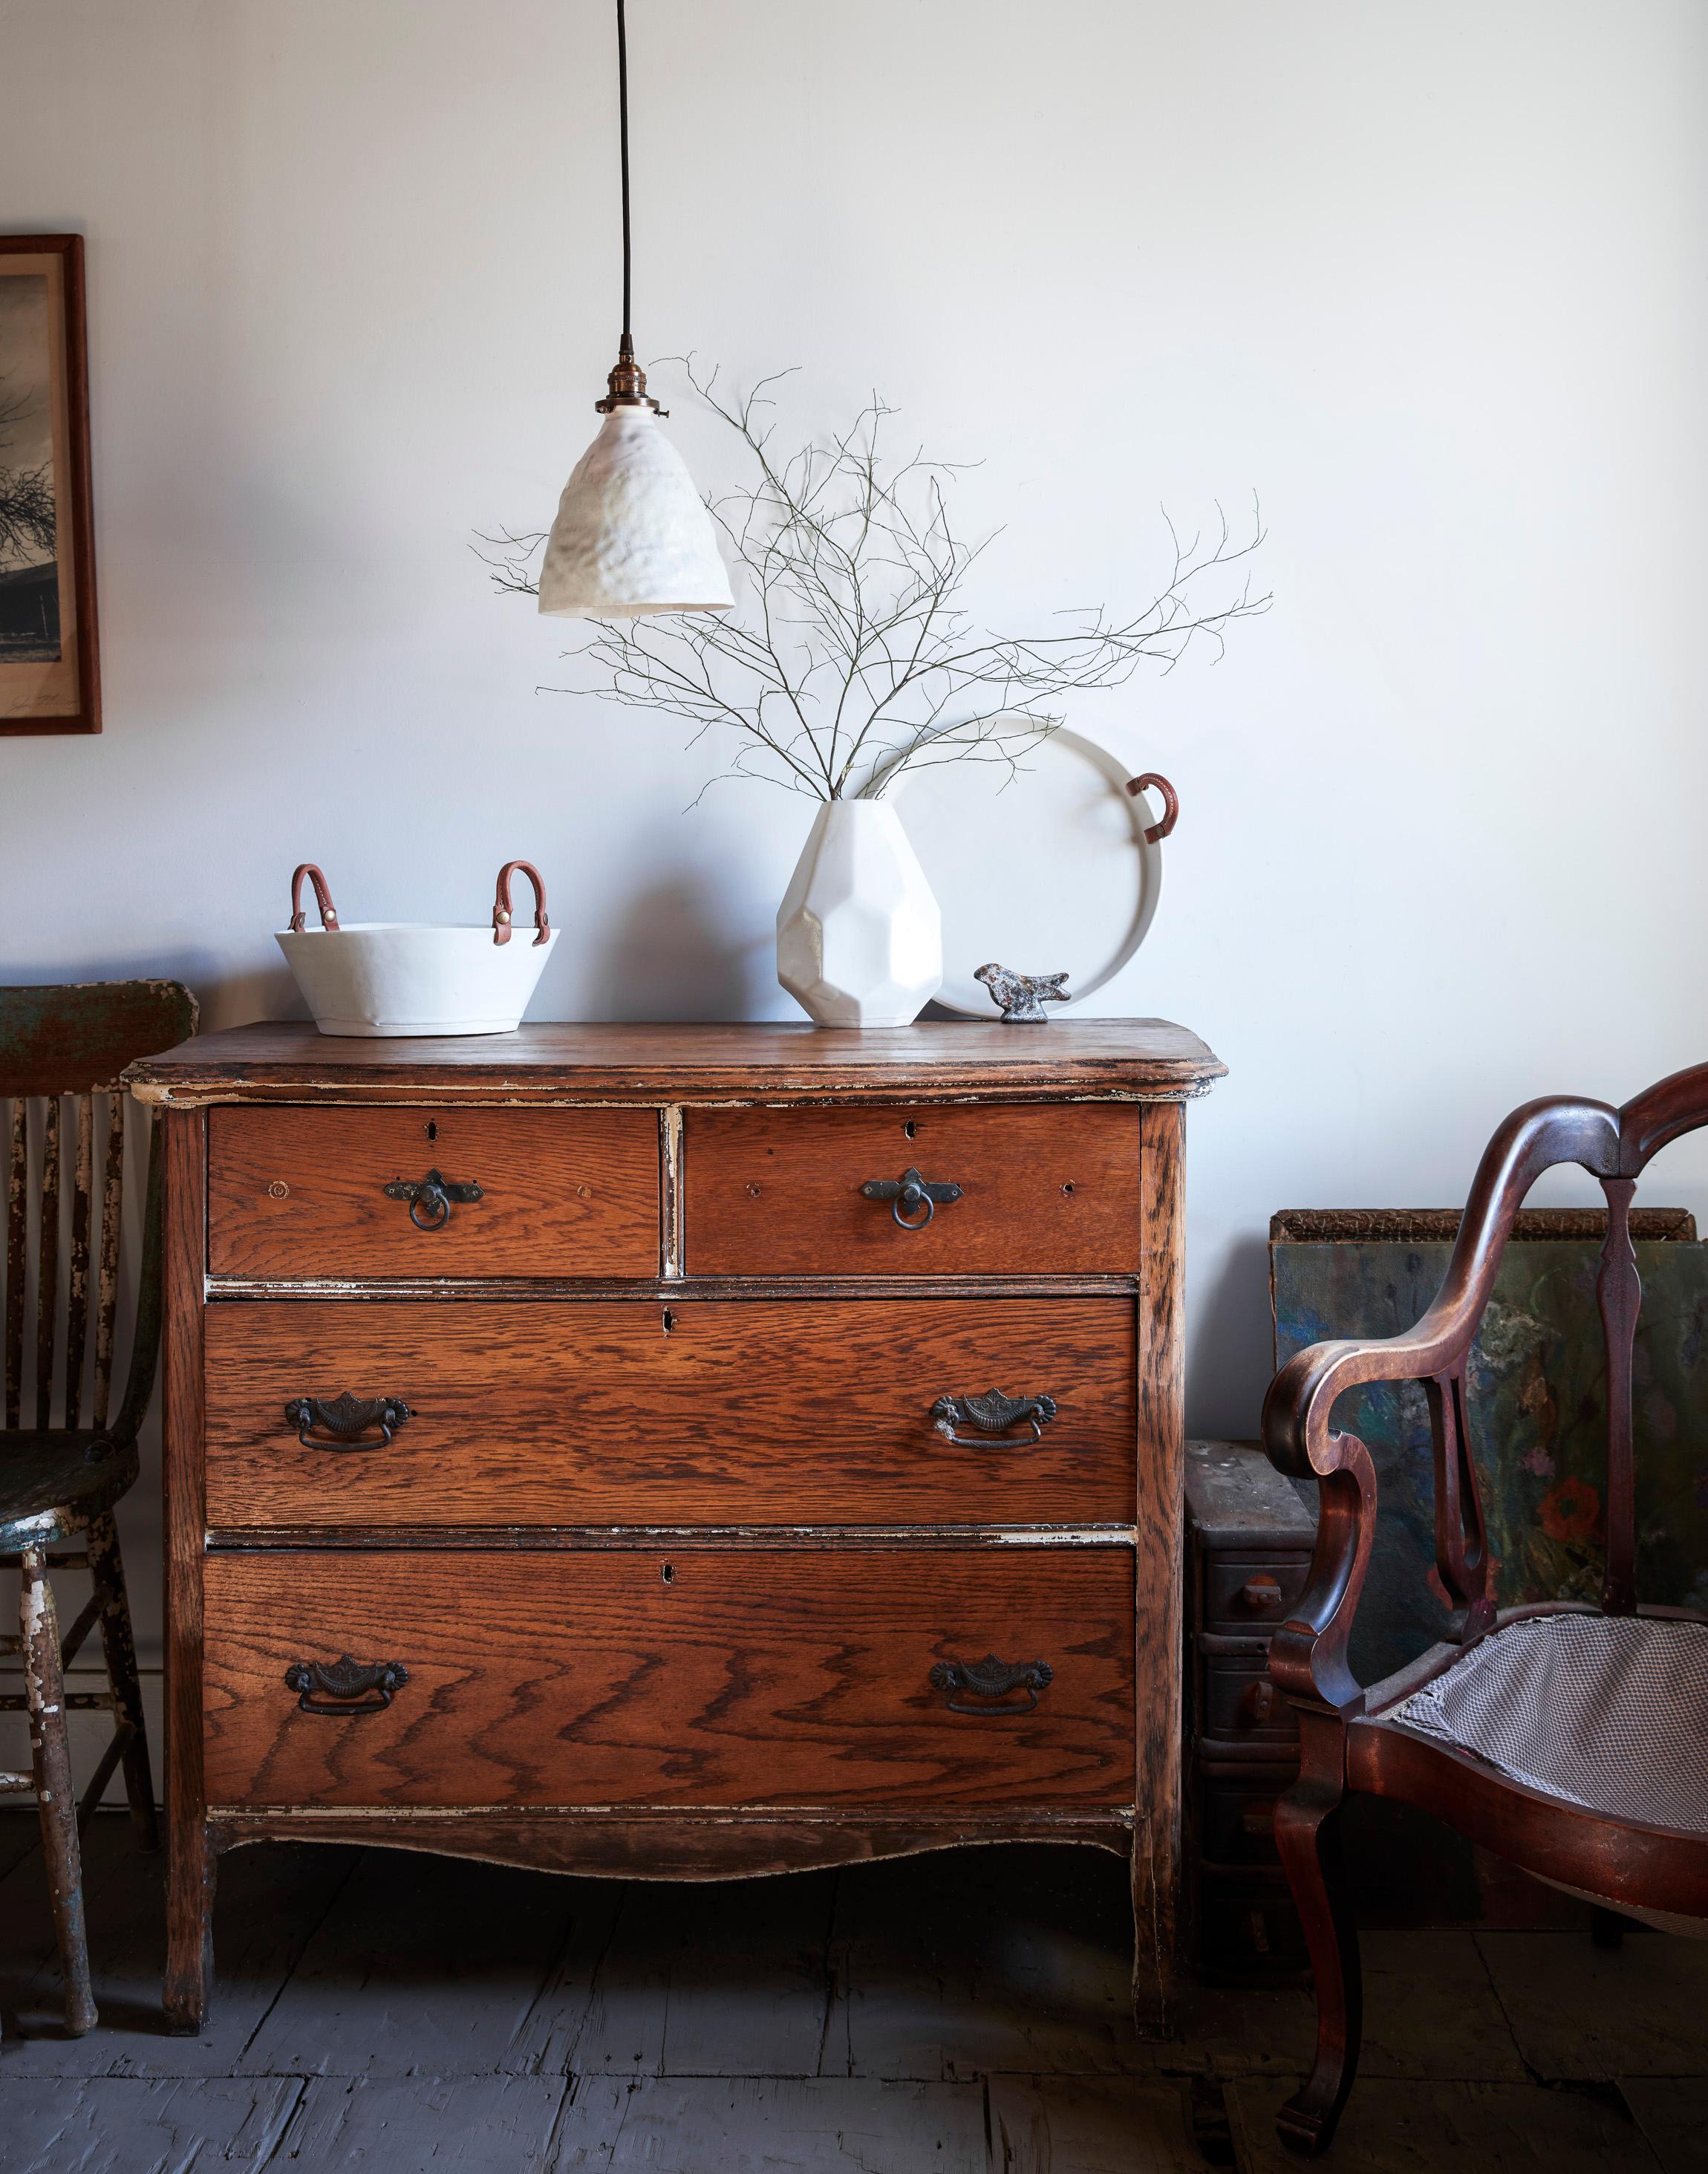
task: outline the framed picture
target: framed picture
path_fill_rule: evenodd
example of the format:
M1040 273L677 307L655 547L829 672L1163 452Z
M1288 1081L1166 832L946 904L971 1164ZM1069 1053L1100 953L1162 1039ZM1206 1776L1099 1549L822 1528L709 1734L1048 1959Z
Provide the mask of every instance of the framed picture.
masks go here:
M0 236L0 734L97 733L100 726L82 236L62 235Z

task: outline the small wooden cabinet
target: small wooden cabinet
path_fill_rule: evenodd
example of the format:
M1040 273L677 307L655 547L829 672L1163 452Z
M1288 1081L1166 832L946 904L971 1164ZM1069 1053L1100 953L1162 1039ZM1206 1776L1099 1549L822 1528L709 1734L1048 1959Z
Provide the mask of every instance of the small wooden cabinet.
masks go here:
M1186 1686L1186 1915L1193 1930L1189 1943L1201 1975L1213 1982L1260 1987L1299 1982L1307 1970L1302 1936L1273 1839L1274 1804L1298 1777L1300 1735L1295 1711L1268 1678L1269 1641L1305 1589L1315 1539L1315 1522L1288 1480L1272 1466L1258 1442L1191 1441L1186 1447L1188 1681Z
M133 1091L163 1107L167 1141L166 1348L170 2020L197 2031L208 2009L214 1870L221 1851L269 1838L356 1840L585 1872L689 1879L764 1873L1002 1839L1081 1841L1122 1852L1133 1868L1136 2006L1147 2028L1170 2027L1181 1847L1181 1106L1223 1069L1194 1036L1159 1021L1022 1027L946 1025L863 1035L794 1028L539 1026L494 1039L365 1042L271 1025L203 1036L133 1069Z

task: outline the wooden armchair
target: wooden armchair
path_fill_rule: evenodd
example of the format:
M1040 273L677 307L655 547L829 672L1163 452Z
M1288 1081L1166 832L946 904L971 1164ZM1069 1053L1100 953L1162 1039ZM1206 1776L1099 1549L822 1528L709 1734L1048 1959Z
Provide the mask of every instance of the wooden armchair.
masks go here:
M1311 1952L1319 2009L1315 2067L1277 2123L1284 2142L1311 2155L1327 2148L1355 2074L1361 2031L1360 1965L1338 1829L1349 1791L1394 1798L1419 1807L1513 1863L1608 1911L1708 1935L1708 1616L1675 1609L1639 1608L1635 1595L1631 1358L1641 1293L1628 1221L1637 1178L1659 1149L1708 1122L1708 1064L1667 1079L1621 1108L1565 1098L1532 1101L1509 1117L1484 1153L1441 1290L1408 1333L1381 1340L1323 1342L1297 1355L1274 1379L1265 1403L1265 1446L1282 1472L1319 1483L1319 1533L1306 1591L1270 1647L1271 1676L1298 1709L1303 1761L1298 1783L1278 1807L1274 1833ZM1490 1593L1483 1517L1467 1436L1466 1367L1507 1237L1524 1196L1544 1170L1576 1162L1601 1181L1609 1214L1597 1284L1607 1366L1606 1568L1600 1609L1570 1602L1498 1610ZM1363 1383L1421 1383L1434 1435L1436 1566L1452 1610L1447 1637L1384 1683L1362 1688L1349 1672L1347 1647L1369 1560L1377 1506L1376 1472L1364 1441L1329 1430L1337 1398Z

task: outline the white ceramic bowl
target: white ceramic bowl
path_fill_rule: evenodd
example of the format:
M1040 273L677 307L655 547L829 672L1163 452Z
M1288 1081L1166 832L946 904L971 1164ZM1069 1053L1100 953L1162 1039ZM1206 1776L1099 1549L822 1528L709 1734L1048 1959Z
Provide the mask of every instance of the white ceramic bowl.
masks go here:
M276 938L322 1034L344 1036L386 1037L501 1034L516 1029L558 938L554 929L541 944L527 922L519 922L511 941L496 945L489 922L486 925L344 924L338 928L278 932Z

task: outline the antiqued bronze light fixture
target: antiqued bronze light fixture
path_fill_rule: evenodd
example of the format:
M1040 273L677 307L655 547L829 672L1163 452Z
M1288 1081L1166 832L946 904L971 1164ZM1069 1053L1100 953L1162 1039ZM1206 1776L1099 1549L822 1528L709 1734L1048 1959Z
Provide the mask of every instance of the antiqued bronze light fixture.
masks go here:
M607 395L594 404L607 419L566 483L546 547L538 586L538 608L543 614L581 618L619 618L732 608L733 599L712 522L681 457L659 428L660 406L647 395L646 376L635 360L630 325L631 264L625 0L617 0L623 262L623 310L619 360L608 376Z

